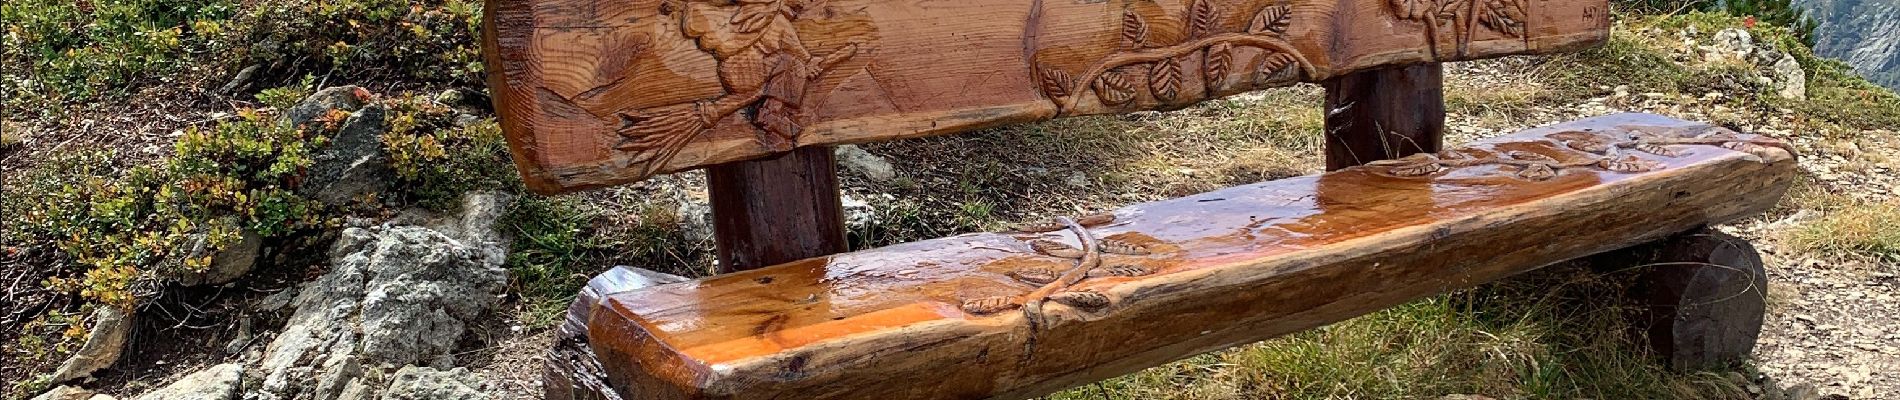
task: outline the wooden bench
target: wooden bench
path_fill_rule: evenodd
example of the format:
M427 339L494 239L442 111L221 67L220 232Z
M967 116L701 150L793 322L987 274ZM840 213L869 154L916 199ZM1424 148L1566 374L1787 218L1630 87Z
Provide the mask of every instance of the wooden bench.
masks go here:
M493 98L523 178L537 192L555 193L631 182L658 174L707 166L722 275L693 280L623 266L595 278L574 303L549 362L548 397L609 399L1026 398L1233 345L1298 331L1554 263L1623 249L1633 263L1665 259L1703 266L1672 269L1642 293L1656 311L1649 337L1675 362L1686 365L1744 357L1760 325L1760 261L1746 244L1701 228L1759 213L1776 203L1794 179L1793 154L1772 139L1651 115L1615 115L1533 129L1451 150L1440 148L1444 119L1439 62L1578 50L1608 37L1607 1L1251 0L952 1L819 0L491 0L485 40ZM1207 99L1302 81L1326 86L1326 174L1253 184L1087 216L1029 222L1012 232L976 233L846 253L834 162L828 145L953 133L1068 116L1179 108Z

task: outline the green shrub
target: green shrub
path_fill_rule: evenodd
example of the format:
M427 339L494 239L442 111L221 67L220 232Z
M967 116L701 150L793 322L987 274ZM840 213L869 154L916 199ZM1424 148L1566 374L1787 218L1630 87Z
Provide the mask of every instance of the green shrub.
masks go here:
M290 60L292 64L278 70L306 73L321 73L353 81L391 79L407 83L443 82L476 85L482 68L479 43L481 2L471 0L348 0L315 2L291 0L260 0L232 22L231 41L246 44L233 49L232 61L239 64L273 64Z
M429 208L441 209L451 205L464 192L479 189L497 188L516 183L517 179L498 125L492 118L465 124L457 124L458 113L432 99L413 95L406 95L385 102L388 128L382 138L403 191L410 196L410 200Z
M119 84L138 78L150 79L169 74L186 65L190 54L212 50L208 37L220 34L217 22L231 16L238 4L229 0L103 0L75 3L69 0L17 0L0 3L0 20L5 20L5 31L0 40L0 85L5 90L7 110L54 110L46 105L89 98L100 93L126 87Z
M321 225L320 206L293 193L292 188L310 162L309 153L324 142L320 135L288 127L270 116L246 109L235 119L208 129L190 129L176 144L174 157L156 166L134 166L121 172L115 167L113 150L70 153L25 173L7 193L8 200L0 203L6 214L20 216L10 241L51 243L73 261L46 284L52 288L75 293L87 302L131 308L158 286L164 275L207 268L215 251L239 239L245 229L267 236L278 236ZM207 251L196 251L202 236Z

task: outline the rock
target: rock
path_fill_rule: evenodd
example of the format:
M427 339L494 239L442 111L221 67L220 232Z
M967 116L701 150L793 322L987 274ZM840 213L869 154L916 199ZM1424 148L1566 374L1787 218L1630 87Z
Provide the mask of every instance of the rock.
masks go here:
M284 120L294 126L301 125L325 114L332 110L354 111L366 104L373 97L366 89L356 86L339 86L321 89L307 97L284 113Z
M251 229L241 229L238 240L227 244L212 256L210 265L201 271L194 271L184 267L181 259L173 262L174 281L183 286L218 285L231 282L243 276L253 269L263 243L263 237ZM185 253L185 258L195 258L204 256L210 250L209 237L206 233L194 233L193 237L194 243L191 251ZM228 223L235 227L238 223L234 217L226 217L231 219Z
M1779 87L1777 92L1782 98L1801 100L1806 99L1806 80L1805 71L1795 58L1784 53L1771 67L1773 77Z
M839 164L849 170L862 175L874 182L882 183L887 182L897 177L896 169L887 159L870 153L855 145L842 145L835 148L836 157Z
M499 257L489 257L490 251L425 227L404 225L387 227L346 229L330 252L332 270L302 287L292 305L296 309L283 330L267 348L260 364L263 394L260 399L317 397L364 398L379 376L381 368L417 364L447 368L453 365L456 346L471 324L478 324L502 294L507 279ZM492 233L473 234L461 232L471 237L494 237ZM480 226L481 217L466 217L478 223L462 227Z
M439 218L427 223L426 226L481 251L487 262L499 265L505 261L508 243L494 228L495 223L507 212L514 199L511 195L502 192L480 191L464 194L459 214L445 218Z
M61 364L55 373L52 382L65 382L73 379L87 376L116 362L122 354L127 339L133 327L132 314L111 306L101 306L93 314L93 326L81 348Z
M252 64L242 69L229 81L217 90L221 93L232 93L242 87L253 78L257 71L264 66L261 64Z
M1737 28L1728 28L1717 32L1712 39L1712 44L1706 50L1705 58L1727 57L1739 60L1746 60L1755 50L1751 34L1745 30Z
M371 105L356 111L346 120L327 146L313 156L313 161L304 180L297 190L299 194L333 206L341 206L360 195L383 191L391 173L390 160L382 144L381 136L384 131L384 109L380 106Z
M31 400L90 400L97 396L102 396L90 390L72 386L61 385L32 398Z
M149 392L137 397L138 400L218 400L237 399L241 393L244 367L240 364L231 363L217 365L191 374L163 388Z
M877 223L876 209L871 204L852 195L846 194L840 196L841 208L844 214L847 228L852 229L865 229Z
M484 384L478 376L464 368L457 368L446 371L425 367L408 366L398 370L382 397L383 400L428 400L443 399L466 400L485 400L494 398L484 390Z

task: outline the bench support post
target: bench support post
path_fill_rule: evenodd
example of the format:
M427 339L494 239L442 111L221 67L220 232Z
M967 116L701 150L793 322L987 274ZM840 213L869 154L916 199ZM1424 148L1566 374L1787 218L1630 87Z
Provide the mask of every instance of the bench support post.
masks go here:
M810 146L771 158L718 165L707 168L720 273L747 270L812 257L841 253L847 249L834 153L829 146Z
M1437 152L1441 149L1445 118L1442 63L1424 64L1371 70L1343 75L1323 82L1326 91L1325 112L1325 154L1326 170L1331 171L1379 160L1397 158L1412 154Z
M1628 290L1628 304L1636 308L1631 316L1634 330L1645 336L1651 348L1667 366L1680 371L1729 365L1748 359L1755 345L1764 322L1767 282L1762 258L1753 246L1745 240L1709 228L1699 228L1661 240L1593 257L1590 264L1601 272L1620 275L1627 273L1636 275Z

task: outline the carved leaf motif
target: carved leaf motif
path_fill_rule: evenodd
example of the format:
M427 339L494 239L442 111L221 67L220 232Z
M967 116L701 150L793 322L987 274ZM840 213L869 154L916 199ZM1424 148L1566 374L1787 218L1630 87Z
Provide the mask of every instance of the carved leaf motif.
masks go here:
M1116 219L1116 215L1112 213L1098 213L1083 216L1075 219L1078 224L1087 227L1091 227L1113 223Z
M1099 239L1098 244L1102 251L1110 254L1131 255L1146 255L1150 253L1144 246L1116 239Z
M1626 173L1637 173L1658 170L1663 168L1662 164L1654 161L1646 160L1634 157L1625 157L1620 159L1606 158L1598 161L1598 166L1605 169L1613 172Z
M1765 159L1772 156L1772 150L1775 147L1765 146L1748 142L1739 141L1723 142L1720 147L1731 150L1743 152Z
M1592 139L1577 139L1564 141L1565 146L1575 150L1601 154L1609 150L1610 145L1602 140Z
M1122 73L1114 72L1104 73L1094 84L1093 87L1098 98L1104 103L1110 105L1118 105L1127 103L1135 97L1135 92L1133 86Z
M1527 15L1520 0L1470 0L1479 1L1480 6L1478 18L1480 23L1494 30L1512 37L1523 37L1525 33L1524 21Z
M1212 4L1211 0L1196 0L1191 7L1190 36L1195 37L1203 37L1211 34L1214 27L1215 20L1219 11L1216 6Z
M1557 171L1548 164L1540 164L1529 165L1518 172L1518 177L1534 181L1543 181L1553 178L1557 175Z
M1667 157L1680 157L1681 153L1661 144L1654 143L1638 142L1631 147L1634 149L1646 153Z
M1258 34L1267 33L1284 34L1290 22L1291 10L1288 4L1266 6L1257 12L1249 25L1247 32Z
M1124 47L1132 49L1138 49L1144 46L1148 31L1148 26L1144 19L1137 13L1132 10L1126 10L1122 22L1122 27L1121 36Z
M1391 167L1389 170L1392 175L1403 177L1412 177L1429 175L1439 172L1442 168L1437 162L1425 162Z
M1117 265L1109 267L1099 268L1087 272L1087 277L1133 277L1149 275L1155 272L1151 269L1146 267L1135 265Z
M1231 45L1224 43L1217 43L1207 48L1203 63L1203 76L1209 91L1217 89L1228 73L1232 60Z
M991 314L1016 308L1021 305L1014 303L1013 299L1007 296L992 296L975 299L967 300L960 306L964 311L973 314Z
M1412 165L1422 163L1436 163L1437 160L1434 155L1425 153L1416 153L1407 156L1395 159L1378 160L1366 163L1367 166L1384 167L1390 167Z
M1048 96L1052 98L1070 96L1069 89L1073 83L1073 78L1066 72L1060 69L1052 68L1041 68L1041 78L1040 85L1043 92Z
M1287 83L1293 80L1293 74L1297 73L1297 59L1291 54L1280 52L1273 52L1268 54L1264 54L1256 67L1254 79L1257 85L1263 85Z
M1153 66L1150 75L1149 84L1150 88L1157 99L1173 101L1179 93L1181 77L1181 68L1179 59L1170 57L1157 62Z
M1010 230L1015 232L1034 233L1038 233L1051 232L1064 229L1065 225L1051 221L1041 221L1043 222L1027 223L1011 225Z
M1556 160L1551 157L1538 153L1526 151L1511 151L1506 154L1513 159L1517 160L1532 161L1546 161L1553 162Z
M1037 239L1029 241L1030 248L1035 251L1042 254L1055 257L1075 259L1081 258L1084 256L1083 252L1079 249L1061 242L1043 239Z
M1041 285L1056 281L1060 277L1060 273L1052 269L1046 268L1026 268L1008 272L1009 276L1020 281L1027 283Z
M1110 305L1111 301L1106 295L1096 292L1083 290L1084 291L1072 291L1056 293L1050 296L1049 300L1061 304L1087 310L1095 310L1104 308Z

